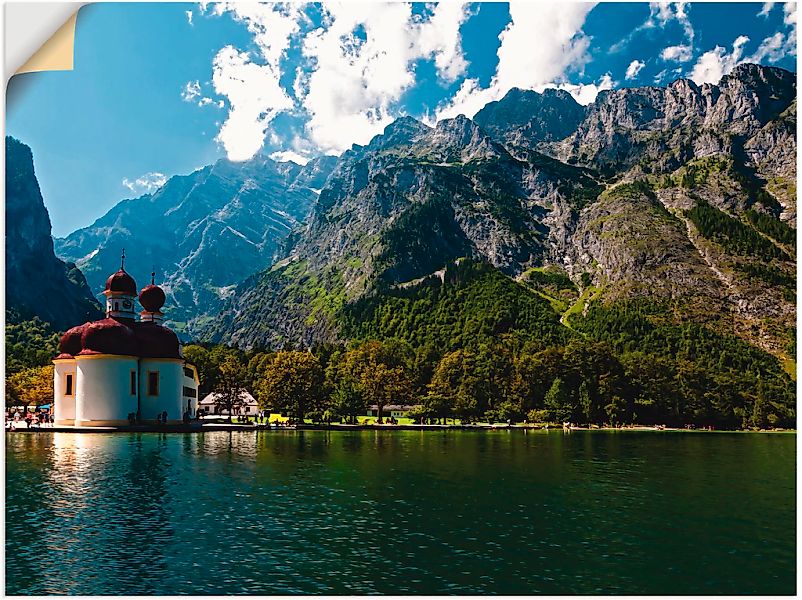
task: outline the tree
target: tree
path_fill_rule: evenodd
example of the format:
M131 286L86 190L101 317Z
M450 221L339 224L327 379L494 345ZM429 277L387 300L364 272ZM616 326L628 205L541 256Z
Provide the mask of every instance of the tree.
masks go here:
M6 406L22 405L26 407L32 405L37 407L53 401L54 393L53 387L54 379L54 365L45 365L47 366L29 368L10 375L6 382Z
M323 394L323 370L318 359L311 352L301 351L281 351L276 353L272 361L266 365L257 384L258 393L261 408L271 407L288 412L296 423L302 423L307 413L318 408Z
M545 397L545 407L549 416L553 421L560 422L564 422L572 420L576 410L567 386L561 378L557 376L554 380Z
M358 415L364 412L366 404L364 395L358 383L349 377L346 376L339 380L335 385L330 398L330 409L333 415L344 417L348 423L356 424Z
M453 409L451 399L447 396L430 391L422 398L422 410L419 414L423 417L428 418L442 419L445 425L446 419L453 413Z
M199 397L202 398L208 394L214 389L217 377L216 366L211 361L208 350L202 346L194 344L188 344L183 347L183 354L186 361L195 366L198 372L199 380Z
M339 374L355 382L365 401L375 403L378 408L378 422L382 424L384 406L393 402L404 404L409 402L412 396L413 382L409 365L411 361L411 352L408 346L393 340L382 342L372 340L363 343L347 351L342 359Z
M275 353L259 352L253 355L249 360L246 367L248 384L249 388L253 391L259 401L258 394L259 388L258 383L261 378L266 366L270 364L275 357Z
M246 389L247 374L244 366L236 353L228 353L223 359L219 366L215 386L215 391L218 405L228 411L228 421L231 422L234 410L240 407L243 401L243 396Z

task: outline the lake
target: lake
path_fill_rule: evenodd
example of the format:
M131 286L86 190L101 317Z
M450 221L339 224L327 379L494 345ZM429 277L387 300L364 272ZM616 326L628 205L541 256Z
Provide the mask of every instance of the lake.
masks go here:
M657 594L794 594L796 590L795 434L551 431L500 431L209 432L201 434L6 434L6 593L11 594L482 594L575 594L598 593Z

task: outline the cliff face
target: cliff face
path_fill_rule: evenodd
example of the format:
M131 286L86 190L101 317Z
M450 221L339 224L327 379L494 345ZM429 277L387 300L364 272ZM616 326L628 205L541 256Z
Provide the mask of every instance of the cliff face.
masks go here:
M63 262L55 257L50 222L35 173L31 148L13 138L6 136L6 305L10 318L23 320L37 316L58 330L63 330L90 319L100 318L102 308L94 298L81 271L74 264Z
M306 217L335 162L334 158L324 157L303 166L292 163L278 163L262 156L243 163L233 163L223 159L188 175L171 177L157 192L121 202L90 226L55 241L59 256L76 262L85 273L93 291L100 292L106 277L117 268L121 249L126 248L128 269L143 286L155 266L158 280L167 294L166 313L173 326L188 335L210 314L215 314L236 285L252 273L268 266L290 231Z
M303 344L342 339L341 310L357 299L406 289L464 256L483 260L510 277L521 278L532 268L552 265L569 274L582 295L563 317L564 324L594 302L609 303L637 297L672 302L673 318L694 320L736 335L780 355L795 318L795 246L795 75L779 69L742 64L715 87L679 80L663 88L637 88L604 92L586 109L561 92L514 92L479 111L474 122L464 117L442 121L432 129L410 118L399 119L366 147L355 147L340 158L306 225L295 232L282 260L240 285L218 320L205 331L208 337L245 346Z

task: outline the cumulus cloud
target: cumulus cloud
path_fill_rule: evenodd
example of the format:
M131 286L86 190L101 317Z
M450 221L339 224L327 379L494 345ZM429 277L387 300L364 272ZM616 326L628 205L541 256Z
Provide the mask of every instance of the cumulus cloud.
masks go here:
M783 22L787 30L786 32L778 32L765 38L752 55L742 58L745 44L750 40L747 36L741 35L733 42L732 51L728 53L725 48L718 46L700 56L689 75L698 84L705 82L717 83L723 75L728 74L737 65L746 62L755 63L768 62L773 63L790 56L795 56L797 52L797 8L794 2L783 3ZM764 8L767 12L772 9L764 4Z
M414 61L432 57L440 79L450 83L465 72L467 65L461 49L460 27L468 15L466 5L441 2L433 7L430 15L414 16L410 5L405 3L368 4L332 3L324 5L324 26L309 33L304 39L303 54L313 67L297 76L293 89L309 117L307 129L310 139L326 153L340 152L354 143L366 143L397 117L396 105L403 93L415 84Z
M777 62L788 56L796 56L797 48L797 7L795 2L788 2L783 5L784 16L783 19L784 25L788 28L788 32L778 32L764 39L754 54L746 59L746 61L758 63L766 61L772 63Z
M258 57L228 45L215 57L213 81L216 93L229 99L229 115L217 137L232 160L244 160L260 150L271 122L281 111L307 116L307 135L319 150L330 153L340 152L355 142L364 144L397 116L396 106L402 94L414 84L414 63L420 59L432 59L439 77L446 82L452 82L465 73L467 65L461 46L460 27L469 14L467 5L450 2L427 5L426 13L413 15L411 5L404 3L327 3L321 6L322 24L313 28L301 4L249 4L232 2L201 6L201 10L216 15L229 14L247 27L259 52ZM281 82L287 50L297 41L304 62L297 70L290 90Z
M712 50L706 52L700 56L689 75L694 82L700 85L703 83L718 83L722 76L728 73L741 62L741 58L743 54L743 46L749 41L749 37L741 35L733 43L731 52L727 52L724 47L717 46Z
M664 48L661 53L661 58L666 61L682 62L686 62L692 59L693 53L691 46L682 44Z
M668 24L676 22L682 29L688 45L692 48L695 35L694 30L689 18L687 9L690 5L686 2L667 3L663 2L651 2L649 5L650 13L646 20L609 49L611 53L616 53L621 51L637 36L645 31L665 28Z
M212 100L214 99L202 95L201 85L197 79L196 81L187 82L181 92L181 99L186 102L195 103L200 107L211 105L217 106L219 108L223 108L224 104L223 100Z
M488 87L482 87L476 79L465 79L453 98L435 111L438 119L464 114L471 117L488 102L502 97L513 87L541 91L547 87L571 87L573 94L585 100L598 91L604 82L582 86L571 86L565 80L568 69L580 70L589 60L588 49L590 40L582 30L587 14L595 5L586 3L513 3L509 6L511 21L499 36L498 63L495 74Z
M133 180L125 178L121 182L124 187L128 188L131 192L139 194L146 193L151 193L165 184L168 178L163 174L158 172L149 172Z
M270 158L278 162L293 162L300 165L305 165L311 159L308 157L300 154L292 150L287 150L283 151L277 151L270 154Z
M593 102L601 91L608 90L616 86L618 82L613 80L609 72L600 78L596 83L586 84L573 84L565 83L555 86L549 85L545 87L556 87L568 91L580 105L587 105Z
M227 98L229 103L229 112L218 133L216 140L223 145L229 159L235 161L247 160L256 154L262 147L265 134L272 120L281 112L292 108L294 103L280 83L282 61L292 38L299 30L298 20L302 14L299 4L266 4L223 2L212 5L211 11L215 16L230 13L235 20L244 24L252 35L260 56L258 62L249 52L241 51L229 45L221 49L214 58L212 82L216 93ZM207 11L207 5L201 5L201 12ZM216 105L222 107L219 100Z
M244 161L254 156L262 147L266 131L271 122L279 112L292 108L293 102L279 83L279 74L268 66L255 63L248 52L241 52L232 46L226 46L218 52L213 63L213 85L217 93L228 98L230 106L227 118L221 127L216 139L223 145L229 159L233 161Z
M181 95L182 100L186 102L194 102L196 98L201 95L201 90L199 80L194 80L196 81L187 82L182 90Z
M190 26L193 25L193 12L190 10L184 11L187 18L188 22Z
M645 62L636 59L632 61L629 65L626 70L625 77L626 80L630 80L634 79L645 66Z
M764 17L768 17L768 16L776 2L763 2L760 12L757 13L757 16Z

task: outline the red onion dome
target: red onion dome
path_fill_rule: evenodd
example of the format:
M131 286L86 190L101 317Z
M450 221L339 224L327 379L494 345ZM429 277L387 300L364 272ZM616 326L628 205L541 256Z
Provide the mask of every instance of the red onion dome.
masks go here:
M134 331L138 347L138 356L146 358L181 358L179 341L177 336L173 331L154 322L137 322L134 326Z
M59 344L60 357L64 358L68 357L63 355L69 355L73 356L79 353L82 349L82 345L81 340L84 329L89 323L85 323L85 324L74 327L68 330L61 336Z
M140 303L147 312L158 312L164 305L166 298L164 291L158 286L153 284L149 284L140 291L139 298Z
M111 354L137 356L137 342L133 331L126 325L114 319L108 318L86 324L81 339L82 349L80 355L95 354Z
M122 268L108 278L105 287L105 291L110 292L116 292L125 293L134 296L137 294L135 280Z

